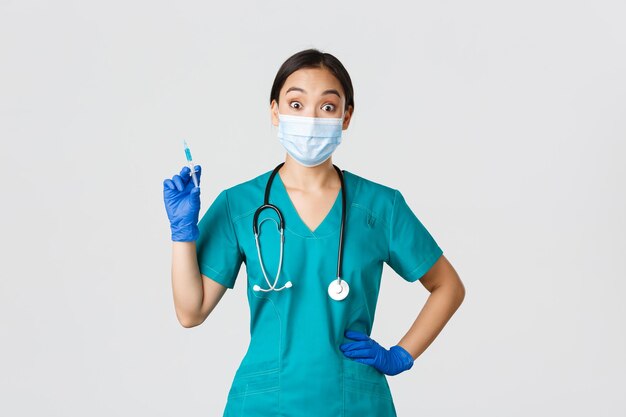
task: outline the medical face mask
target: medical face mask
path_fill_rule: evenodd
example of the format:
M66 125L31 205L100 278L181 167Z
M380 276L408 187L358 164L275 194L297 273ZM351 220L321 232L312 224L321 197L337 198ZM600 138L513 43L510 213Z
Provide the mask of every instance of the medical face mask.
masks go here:
M319 165L328 159L336 148L341 143L342 133L343 117L337 118L328 118L310 117L279 114L278 138L289 154L302 165L308 167L313 167Z

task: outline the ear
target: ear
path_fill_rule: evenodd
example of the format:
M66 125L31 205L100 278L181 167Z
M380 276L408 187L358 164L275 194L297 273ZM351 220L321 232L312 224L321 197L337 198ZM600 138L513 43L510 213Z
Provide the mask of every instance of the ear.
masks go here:
M353 107L351 104L346 111L344 115L344 119L343 123L342 130L346 130L348 127L349 126L353 111Z
M273 99L270 105L270 115L272 122L273 126L278 126L279 122L278 113L278 104L275 99Z

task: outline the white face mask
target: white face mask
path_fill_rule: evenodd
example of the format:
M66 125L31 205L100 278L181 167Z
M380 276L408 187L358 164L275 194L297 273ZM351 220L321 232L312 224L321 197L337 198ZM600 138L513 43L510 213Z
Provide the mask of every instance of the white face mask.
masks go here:
M328 118L310 117L279 114L278 138L289 154L302 165L308 167L313 167L319 165L328 159L336 148L341 143L342 135L343 116L339 118Z

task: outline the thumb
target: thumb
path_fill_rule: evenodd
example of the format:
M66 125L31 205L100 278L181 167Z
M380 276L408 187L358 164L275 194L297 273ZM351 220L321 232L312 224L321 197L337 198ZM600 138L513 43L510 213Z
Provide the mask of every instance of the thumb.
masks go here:
M357 331L350 330L346 330L344 334L347 338L355 340L362 341L370 340L370 338L367 334Z
M190 207L195 211L199 211L200 207L201 200L200 199L200 187L195 187L191 189L189 199L190 197Z
M195 165L194 169L196 176L196 177L198 181L198 185L200 185L201 173L202 170L200 165Z

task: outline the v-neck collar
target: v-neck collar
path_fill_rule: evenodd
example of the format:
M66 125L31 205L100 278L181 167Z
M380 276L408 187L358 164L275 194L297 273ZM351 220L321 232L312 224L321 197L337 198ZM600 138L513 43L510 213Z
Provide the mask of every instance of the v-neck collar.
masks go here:
M278 172L277 172L273 181L276 185L280 199L278 207L283 213L285 228L291 232L305 238L323 238L331 236L339 232L341 225L342 195L342 190L340 189L331 208L319 225L312 231L304 222L297 211ZM344 186L348 189L345 172L344 173ZM345 207L349 207L348 200ZM271 187L274 188L274 183Z

